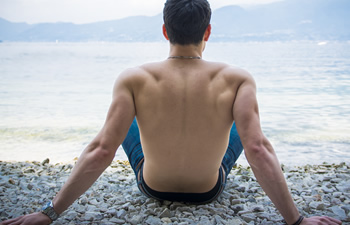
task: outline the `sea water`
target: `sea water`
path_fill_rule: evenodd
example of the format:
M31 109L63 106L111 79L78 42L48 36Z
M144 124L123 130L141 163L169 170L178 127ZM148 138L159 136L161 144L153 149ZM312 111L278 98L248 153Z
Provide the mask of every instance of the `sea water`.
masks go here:
M7 161L43 160L48 157L53 162L65 162L79 156L88 143L94 138L103 125L111 99L113 85L118 75L125 69L149 62L163 60L168 56L168 44L164 42L154 43L5 43L0 43L0 160ZM243 43L209 43L202 57L207 60L220 61L243 68L250 72L256 80L261 122L262 128L266 136L272 143L281 163L293 165L309 164L349 162L350 158L350 42L283 42ZM121 148L117 152L116 159L127 159ZM246 164L244 153L237 163Z

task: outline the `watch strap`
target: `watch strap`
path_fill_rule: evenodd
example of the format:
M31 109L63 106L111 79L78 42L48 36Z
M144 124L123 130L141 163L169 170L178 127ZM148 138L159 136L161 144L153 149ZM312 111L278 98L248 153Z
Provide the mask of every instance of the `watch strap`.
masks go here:
M59 215L54 209L52 201L49 202L43 207L41 212L47 216L53 221L58 220L56 219L60 216Z

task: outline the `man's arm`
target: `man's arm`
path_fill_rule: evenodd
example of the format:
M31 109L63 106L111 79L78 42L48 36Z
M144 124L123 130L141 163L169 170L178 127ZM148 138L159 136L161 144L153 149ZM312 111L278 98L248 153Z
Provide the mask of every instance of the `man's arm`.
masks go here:
M71 174L68 179L54 199L53 204L55 210L59 215L64 211L81 195L95 182L105 169L109 166L113 159L117 149L124 139L133 120L135 115L135 109L130 80L125 72L124 74L120 75L114 86L112 102L104 125L102 129L89 145L88 145L79 158ZM8 221L3 222L2 224L48 224L48 217L41 213L36 213Z
M262 132L260 124L259 111L256 96L256 86L252 77L248 74L244 74L245 77L237 92L236 98L233 107L233 116L236 123L237 129L244 148L246 157L260 185L282 215L287 223L288 224L293 224L299 219L300 215L295 205L288 188L277 157L272 146ZM301 224L313 224L313 222L325 220L325 223L319 223L322 224L341 224L341 222L332 218L318 217L320 218L304 219Z
M111 104L104 126L96 137L87 147L79 158L69 178L53 201L54 209L60 214L65 210L81 195L93 184L102 173L111 163L119 146L123 141L134 118L135 114L135 109L131 87L126 76L121 74L114 86L112 103Z

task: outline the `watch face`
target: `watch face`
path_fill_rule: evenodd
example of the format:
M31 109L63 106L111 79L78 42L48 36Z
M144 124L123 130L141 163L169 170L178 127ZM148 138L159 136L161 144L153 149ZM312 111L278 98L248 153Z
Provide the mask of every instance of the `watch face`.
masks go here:
M44 211L46 209L51 206L51 202L48 202L47 204L43 206L42 210Z
M43 213L49 217L50 219L54 221L55 220L58 218L58 214L54 211L52 204L52 202L49 202L48 204L43 207L42 212Z

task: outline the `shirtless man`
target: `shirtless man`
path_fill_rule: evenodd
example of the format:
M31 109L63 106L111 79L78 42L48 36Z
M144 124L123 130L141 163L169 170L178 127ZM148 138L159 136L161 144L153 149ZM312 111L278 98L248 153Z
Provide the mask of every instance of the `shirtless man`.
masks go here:
M208 0L169 0L165 3L163 32L166 39L170 40L170 49L169 58L164 61L145 65L124 71L117 79L113 92L113 98L105 124L100 132L81 155L70 177L57 195L44 211L4 222L2 224L49 224L91 186L112 161L118 147L122 143L137 178L138 186L143 193L153 198L201 203L210 202L221 193L228 174L244 147L246 157L258 181L284 218L287 224L342 224L338 220L327 217L319 217L305 218L301 217L293 201L288 189L277 158L271 145L262 133L260 125L255 83L250 74L243 70L220 63L208 62L200 58L211 33L210 18L211 12Z

